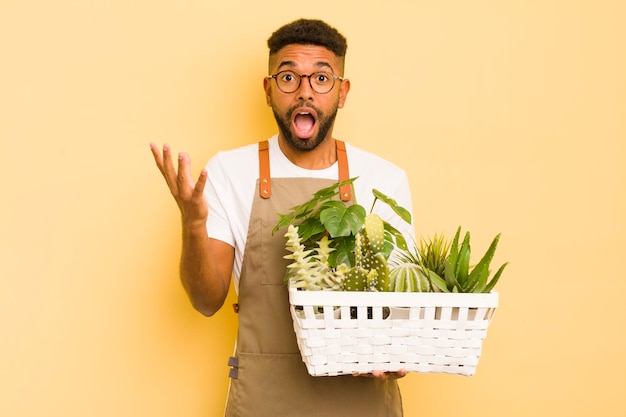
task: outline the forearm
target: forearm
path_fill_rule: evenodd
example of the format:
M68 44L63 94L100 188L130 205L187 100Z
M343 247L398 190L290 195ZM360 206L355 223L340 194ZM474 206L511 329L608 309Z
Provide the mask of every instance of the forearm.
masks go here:
M218 261L220 257L216 254L206 229L204 225L192 227L183 225L182 248L180 267L180 275L182 283L194 308L204 315L211 316L217 312L223 304L229 288L230 274ZM221 256L222 264L225 260Z

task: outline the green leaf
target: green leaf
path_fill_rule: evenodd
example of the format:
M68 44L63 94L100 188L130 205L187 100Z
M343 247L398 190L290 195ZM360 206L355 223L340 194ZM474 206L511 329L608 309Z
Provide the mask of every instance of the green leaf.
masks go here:
M466 233L460 249L456 267L455 270L456 275L458 284L463 288L467 288L469 267L470 257L471 253L470 246L470 231L466 232Z
M489 292L494 288L497 282L498 282L503 271L508 264L508 262L506 262L500 267L494 276L484 289L484 292L488 293Z
M350 237L340 237L333 240L333 246L335 249L335 251L331 252L328 259L328 262L331 267L336 267L343 263L352 268L355 264L354 256L355 244L354 240Z
M455 278L454 280L456 285L456 269L458 260L459 252L459 242L461 229L460 225L456 232L451 245L450 249L449 262L449 266L450 272Z
M319 217L319 213L320 209L317 207L323 202L331 200L338 195L340 187L347 184L351 184L359 177L355 177L341 182L338 182L328 187L322 188L315 192L310 200L300 205L292 207L289 213L285 214L277 213L279 221L272 230L272 235L281 228L289 226L291 224L295 224L299 221L311 217Z
M403 234L390 224L388 222L384 222L384 227L386 232L386 237L391 236L389 240L393 243L395 239L395 244L399 249L403 250L407 250L408 246L405 238Z
M455 287L456 287L458 283L457 282L456 275L454 274L454 270L450 261L445 261L444 272L445 270L444 275L446 283L446 285L449 291L453 291Z
M468 292L480 292L484 291L487 281L489 273L489 266L493 258L500 237L499 233L493 240L490 246L485 254L469 275L467 283Z
M366 214L365 209L359 205L352 205L347 207L342 204L329 204L334 202L328 202L325 207L320 213L320 220L332 238L344 236L356 235L361 228Z
M429 269L422 266L422 271L424 271L427 277L431 284L431 287L435 288L443 292L449 292L446 281L433 271Z
M320 240L315 237L319 236L323 236L326 232L324 225L316 218L308 218L301 223L298 227L298 233L302 240L302 242L307 242L312 239L315 241Z
M401 206L399 206L395 200L387 196L378 190L374 188L372 191L375 198L372 208L375 203L377 199L385 203L401 218L406 222L410 224L411 222L411 213L407 210Z

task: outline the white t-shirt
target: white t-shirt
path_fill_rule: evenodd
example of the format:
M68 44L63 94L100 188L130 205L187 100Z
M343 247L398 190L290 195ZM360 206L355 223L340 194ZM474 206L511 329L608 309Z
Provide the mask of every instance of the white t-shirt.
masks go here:
M209 207L207 227L209 237L226 242L235 248L235 257L233 269L236 289L238 286L256 184L259 174L258 147L256 143L231 150L218 152L207 164L208 176L205 194ZM405 171L388 161L374 154L357 148L346 143L350 177L359 177L353 184L357 203L361 205L369 212L374 199L371 189L376 189L394 200L412 213L412 202L408 180ZM269 139L270 165L272 178L320 178L338 180L338 163L325 169L319 170L310 170L299 167L287 159L279 148L277 134ZM374 211L404 234L409 239L413 239L415 235L413 227L402 220L383 202L377 202Z

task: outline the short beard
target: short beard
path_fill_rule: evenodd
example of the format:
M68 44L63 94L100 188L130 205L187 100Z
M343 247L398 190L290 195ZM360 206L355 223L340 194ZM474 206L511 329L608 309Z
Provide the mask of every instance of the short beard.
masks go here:
M303 106L299 105L288 110L286 114L281 114L276 107L272 103L272 109L280 132L286 140L289 145L296 150L305 152L313 150L319 146L325 140L327 135L334 123L338 109L337 105L329 115L325 115L315 108L318 117L317 122L319 126L318 134L308 139L301 139L292 134L291 127L291 116L294 111Z

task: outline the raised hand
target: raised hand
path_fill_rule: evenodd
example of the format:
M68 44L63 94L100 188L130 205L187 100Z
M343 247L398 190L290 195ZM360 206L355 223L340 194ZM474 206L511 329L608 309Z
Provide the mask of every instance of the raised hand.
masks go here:
M191 174L191 163L189 155L183 152L178 154L178 170L175 168L169 145L164 144L162 152L158 146L150 142L150 147L155 160L156 164L164 178L180 210L184 226L193 228L198 227L206 227L206 222L208 215L208 205L203 195L203 193L207 178L207 173L205 169L202 170L196 183Z

